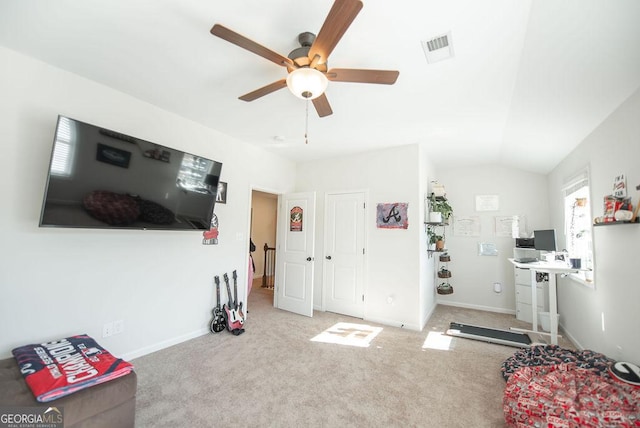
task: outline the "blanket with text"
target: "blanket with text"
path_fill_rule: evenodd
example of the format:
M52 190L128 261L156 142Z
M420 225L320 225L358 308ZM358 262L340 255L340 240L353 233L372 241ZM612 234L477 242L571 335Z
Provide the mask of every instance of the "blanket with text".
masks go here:
M129 374L133 369L132 364L116 358L103 348L92 338L86 334L82 334L47 343L27 345L16 348L12 351L24 378L34 395L39 402L47 402L88 387L102 383Z

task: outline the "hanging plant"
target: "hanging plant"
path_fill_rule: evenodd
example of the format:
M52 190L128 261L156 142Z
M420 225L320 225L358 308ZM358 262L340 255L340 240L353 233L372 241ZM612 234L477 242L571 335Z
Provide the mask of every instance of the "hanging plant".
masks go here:
M452 276L450 271L444 267L442 267L438 273L438 277L441 278L449 278Z
M453 288L448 282L444 282L437 286L437 293L443 295L452 294L453 292Z
M453 210L451 206L446 199L441 197L436 197L433 193L429 196L430 212L437 212L441 213L443 221L448 221L452 214Z
M576 234L575 231L575 222L576 214L575 212L577 204L577 200L576 198L576 203L573 204L571 208L570 227L569 226L570 243L571 251L574 251L575 245Z

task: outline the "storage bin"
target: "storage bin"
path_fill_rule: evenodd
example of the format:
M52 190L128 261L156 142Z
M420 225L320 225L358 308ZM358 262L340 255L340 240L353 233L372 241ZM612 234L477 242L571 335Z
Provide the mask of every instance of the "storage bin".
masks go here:
M539 322L542 328L545 332L550 332L550 323L551 325L550 318L550 312L538 312L538 316ZM559 321L560 316L558 313L557 318L558 316L558 323Z

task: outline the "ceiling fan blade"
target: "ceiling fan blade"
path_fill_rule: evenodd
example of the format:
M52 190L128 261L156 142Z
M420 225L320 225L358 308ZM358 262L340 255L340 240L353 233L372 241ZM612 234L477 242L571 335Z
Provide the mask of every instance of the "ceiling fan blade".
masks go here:
M332 114L333 112L331 108L325 93L322 94L322 95L312 100L315 108L319 116L320 117L324 117Z
M391 70L380 70L358 69L350 69L332 68L326 74L329 81L346 82L364 83L385 84L394 84L399 76L399 71Z
M277 81L263 87L241 96L238 99L249 102L261 97L269 94L283 88L287 86L286 79L282 79Z
M318 54L321 58L322 63L327 62L328 57L362 8L364 4L359 0L335 0L335 1L325 21L309 51L308 57L312 59Z
M214 35L247 50L265 58L281 66L292 66L294 61L277 53L231 30L219 24L215 24L209 32Z

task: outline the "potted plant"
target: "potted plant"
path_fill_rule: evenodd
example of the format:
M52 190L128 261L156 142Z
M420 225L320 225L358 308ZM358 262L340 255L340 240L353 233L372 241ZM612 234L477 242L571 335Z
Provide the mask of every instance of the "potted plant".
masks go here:
M439 223L443 222L447 223L453 212L453 210L451 206L445 198L436 196L433 192L428 198L429 202L430 209L429 220L430 222ZM438 222L438 215L434 213L439 213L440 219Z
M437 234L434 230L430 229L428 229L429 244L436 247L435 248L436 251L440 251L444 249L444 239L442 235Z
M427 231L428 237L429 250L434 250L435 248L435 241L436 243L435 237L436 235L434 231L430 228L429 227Z
M450 271L445 267L443 266L438 272L437 274L439 278L450 278L452 275Z
M452 294L453 292L453 287L447 282L443 282L437 286L437 293L443 295Z

